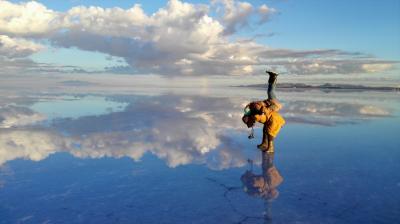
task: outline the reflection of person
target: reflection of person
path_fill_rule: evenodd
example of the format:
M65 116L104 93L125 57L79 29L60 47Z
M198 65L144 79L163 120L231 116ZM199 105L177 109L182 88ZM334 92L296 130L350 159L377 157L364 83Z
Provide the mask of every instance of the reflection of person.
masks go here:
M276 168L273 163L274 155L273 153L262 152L262 175L258 175L254 174L252 169L246 171L246 173L242 175L241 179L247 193L252 196L259 197L269 200L272 200L278 197L279 193L275 188L282 183L283 179Z
M261 198L265 200L265 220L271 220L271 207L273 200L279 196L279 192L276 188L282 183L283 179L279 172L276 168L273 163L274 153L262 152L262 175L253 174L252 165L251 163L251 169L246 171L241 177L242 182L244 190L248 195Z
M243 121L249 128L254 126L255 122L258 122L264 124L263 131L263 135L262 142L260 145L256 146L263 151L274 152L273 140L277 136L282 126L286 123L282 116L278 113L282 106L279 102L276 97L275 91L277 78L278 74L268 71L265 72L269 74L268 87L268 99L262 101L258 101L252 102L245 107L245 114L242 119Z

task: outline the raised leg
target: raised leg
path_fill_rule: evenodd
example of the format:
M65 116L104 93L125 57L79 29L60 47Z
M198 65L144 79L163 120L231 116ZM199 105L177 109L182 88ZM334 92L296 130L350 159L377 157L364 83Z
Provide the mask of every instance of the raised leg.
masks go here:
M276 87L276 83L278 74L270 71L267 71L265 72L269 74L268 85L268 99L277 99L275 92Z

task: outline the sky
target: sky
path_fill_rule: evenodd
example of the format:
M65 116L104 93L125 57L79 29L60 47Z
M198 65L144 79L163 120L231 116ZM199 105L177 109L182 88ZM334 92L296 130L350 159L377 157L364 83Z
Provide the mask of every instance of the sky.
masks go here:
M78 0L60 1L0 1L0 64L3 68L0 75L27 74L133 74L171 76L231 76L258 75L265 67L290 75L324 75L329 76L362 74L380 76L397 76L399 70L400 54L400 1L396 0L372 1L342 0L333 1L301 0L238 1L230 0L213 0L127 1L82 1Z

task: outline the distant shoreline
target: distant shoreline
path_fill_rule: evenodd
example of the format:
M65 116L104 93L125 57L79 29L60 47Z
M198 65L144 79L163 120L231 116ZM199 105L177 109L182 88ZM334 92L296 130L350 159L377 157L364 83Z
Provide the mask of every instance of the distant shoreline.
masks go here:
M344 91L372 91L370 90L377 91L393 91L395 92L400 91L400 87L377 86L376 87L372 86L355 85L349 84L333 84L327 83L320 85L313 85L301 83L281 83L277 84L277 89L299 90L303 90L314 89L321 90ZM235 87L257 88L261 88L264 89L268 86L265 84L253 84L251 85L244 85L232 86Z

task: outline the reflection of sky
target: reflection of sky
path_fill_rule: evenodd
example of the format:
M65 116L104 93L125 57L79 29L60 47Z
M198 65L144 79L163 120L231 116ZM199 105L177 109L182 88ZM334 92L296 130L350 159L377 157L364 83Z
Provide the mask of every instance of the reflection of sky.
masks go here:
M111 112L115 111L119 111L123 110L126 105L123 103L119 103L105 100L105 98L101 97L88 96L80 98L79 97L66 96L62 98L49 101L42 101L38 102L31 106L31 110L32 109L37 112L46 115L47 119L60 118L77 118L83 116L93 116Z
M28 108L16 105L10 106L3 106L0 112L3 125L1 141L3 155L0 159L0 163L19 158L28 158L36 161L41 160L56 152L66 151L80 158L122 157L127 156L139 161L145 153L150 153L167 162L169 166L174 167L185 164L196 163L207 164L210 168L219 169L246 165L246 157L243 153L237 137L233 137L232 133L237 132L240 137L246 130L241 122L242 108L247 102L245 97L222 97L179 95L173 95L147 96L118 95L74 97L68 96L52 98L48 96L44 99L38 98L36 103ZM339 94L317 94L313 97L298 95L291 98L287 96L291 93L282 93L282 100L285 106L282 112L289 124L310 124L328 126L363 123L371 120L394 116L396 104L386 102L382 104L379 96L373 100L360 98L355 101L347 96L343 97ZM54 120L45 127L40 127L39 121L46 117ZM322 101L323 97L327 97L330 102Z
M188 218L195 223L212 223L224 216L226 223L234 223L244 218L243 213L249 216L262 217L264 202L246 196L243 192L233 190L224 198L224 186L240 187L240 177L247 167L247 158L260 163L260 156L256 147L261 137L260 130L256 129L256 139L252 141L247 140L247 129L241 122L243 104L249 101L249 97L174 94L149 96L120 94L116 95L86 96L82 98L35 96L24 102L25 98L14 98L15 103L5 98L1 100L0 115L0 186L0 217L5 217L6 223L15 222L38 223L47 222L64 223L68 220L77 223L95 222L100 223L156 223L162 218L167 223L187 223ZM348 93L292 92L279 92L285 107L281 112L288 121L276 141L275 164L286 181L279 187L280 197L272 204L272 217L281 223L307 222L312 223L366 223L370 220L385 223L394 223L399 216L398 197L400 191L399 160L399 104L395 94ZM44 127L40 121L50 115L54 116L52 121ZM262 98L264 92L256 93L251 100ZM21 196L25 203L20 205ZM107 110L112 104L114 110Z

